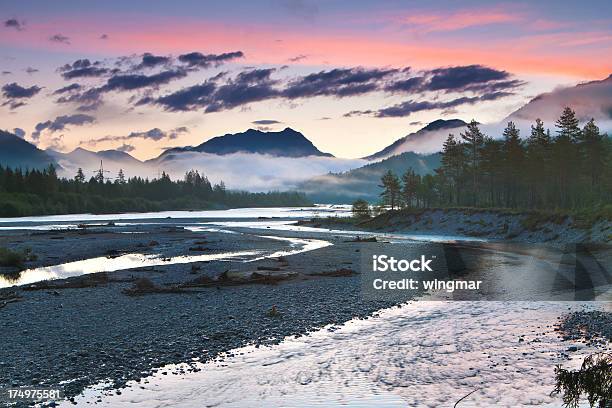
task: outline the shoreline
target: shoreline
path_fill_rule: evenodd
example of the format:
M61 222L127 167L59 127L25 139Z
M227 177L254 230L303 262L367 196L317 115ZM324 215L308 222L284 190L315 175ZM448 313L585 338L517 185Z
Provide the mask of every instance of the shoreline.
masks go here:
M546 213L538 211L523 211L480 209L471 208L461 209L448 209L398 210L387 212L372 218L359 220L328 217L315 218L305 221L299 221L297 225L333 227L339 229L357 229L362 231L433 234L442 234L480 238L494 242L538 243L553 244L612 244L612 220L600 218L583 223L574 216L567 214Z
M347 272L358 270L364 245L371 245L383 252L393 243L386 241L368 242L347 239L350 235L321 231L272 230L256 217L246 221L263 224L255 228L203 225L201 230L162 224L99 225L80 235L78 229L43 232L28 230L3 231L2 238L29 243L41 255L36 264L57 263L85 255L89 258L106 252L121 253L128 251L159 254L170 258L194 252L214 253L247 250L264 250L270 253L286 250L293 245L285 239L267 239L264 235L327 240L334 245L275 259L259 259L251 262L229 261L198 262L194 264L171 264L86 275L52 283L86 282L83 286L44 287L30 291L20 287L0 290L0 294L15 291L23 298L0 309L1 318L0 342L5 346L0 353L0 384L15 386L47 386L64 382L67 398L75 397L88 387L110 379L112 389L121 389L130 381L139 381L161 367L193 361L211 361L223 353L248 345L274 345L291 335L299 337L329 325L341 325L350 320L367 318L382 310L413 299L415 294L405 294L402 299L374 300L363 297L360 274ZM206 284L187 287L180 293L147 293L140 296L126 295L136 280L145 277L159 288L177 288L196 280ZM254 274L284 277L278 281L262 284L240 278ZM480 257L492 252L484 243L480 255L472 253L481 243L459 247L469 256ZM218 280L223 276L240 279L227 285ZM410 246L427 246L435 243L405 241Z
M0 355L0 384L14 386L48 386L65 382L66 397L76 396L86 387L111 378L115 387L121 387L129 380L137 380L156 368L197 358L206 361L225 351L251 344L276 344L288 335L304 335L315 328L344 322L353 318L364 318L379 309L392 306L393 302L360 299L360 277L354 274L334 275L336 270L359 262L358 244L346 243L332 237L333 246L317 249L315 259L310 252L287 256L284 268L278 260L264 259L246 263L227 261L200 262L195 264L173 264L86 275L52 282L56 284L85 281L85 286L24 290L28 286L0 289L0 295L15 292L22 298L1 308L0 341L3 345ZM268 248L269 253L292 248L286 240L265 239L253 234L234 234L180 230L167 234L149 226L135 239L144 243L156 238L158 244L145 250L153 250L169 257L187 253L196 241L207 240L207 252ZM146 277L160 287L171 287L207 276L215 278L230 270L237 274L263 273L280 267L297 274L275 284L255 284L248 281L230 286L217 285L189 289L182 293L152 293L141 296L128 296L124 292L132 286L135 278ZM57 246L41 254L61 257L51 263L58 263L76 254L58 248L81 244L83 236L60 230L51 236L65 236L58 241L46 235L35 235L37 242L28 242L35 248L45 248L48 242ZM91 247L83 245L84 254L100 242L98 253L111 249L122 250L127 241L138 247L133 237L122 235L113 240L99 240L91 233ZM274 305L282 317L271 316L269 312ZM25 240L16 232L11 232L12 239ZM50 261L41 256L37 262L42 265ZM106 239L114 235L104 231ZM99 280L105 274L107 279Z

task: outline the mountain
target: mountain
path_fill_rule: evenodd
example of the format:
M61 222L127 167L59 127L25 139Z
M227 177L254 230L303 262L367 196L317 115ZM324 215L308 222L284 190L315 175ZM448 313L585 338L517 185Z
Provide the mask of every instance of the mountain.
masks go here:
M585 122L592 118L597 121L602 130L611 130L610 123L612 119L612 74L605 79L587 82L575 86L559 88L547 93L538 95L529 102L508 116L501 124L505 124L509 121L513 121L518 125L528 128L537 118L542 119L547 127L553 128L564 107L568 106L575 110L578 118L581 122Z
M381 190L379 187L381 176L389 170L400 176L411 167L418 175L432 174L440 165L440 153L423 155L412 152L405 152L374 163L371 163L361 167L341 173L331 173L313 178L298 185L297 189L306 193L312 201L319 203L350 203L357 199L362 198L375 203L380 199L379 195Z
M142 163L137 159L130 155L129 153L117 150L106 150L102 151L95 152L99 157L105 160L109 160L119 162L124 162L130 164Z
M121 168L130 176L141 176L145 177L154 175L153 170L147 168L145 164L132 156L125 152L114 150L108 150L96 152L87 150L79 147L68 153L64 153L51 150L50 149L45 151L58 162L65 169L61 174L67 177L72 177L76 172L78 168L82 168L87 177L100 168L101 161L104 169L109 171L108 177L114 177Z
M249 129L241 133L231 134L215 137L195 147L184 147L174 148L167 150L155 160L163 160L167 158L174 158L178 153L187 152L192 152L207 153L219 155L226 155L234 153L253 153L264 154L281 157L302 157L311 156L334 157L330 154L321 152L302 134L290 128L277 132L265 132L253 129Z
M43 169L52 164L58 167L54 159L49 155L32 144L14 134L0 130L0 165L14 168L31 169Z
M365 160L372 161L378 160L409 151L420 153L433 153L439 151L444 140L448 137L449 131L459 132L468 124L462 120L456 119L444 120L440 119L430 123L418 131L401 138L377 153L364 157Z

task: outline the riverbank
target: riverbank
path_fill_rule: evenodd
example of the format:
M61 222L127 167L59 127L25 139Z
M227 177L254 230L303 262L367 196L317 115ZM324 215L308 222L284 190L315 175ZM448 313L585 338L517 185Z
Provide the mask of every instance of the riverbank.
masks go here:
M376 316L379 311L410 300L422 293L407 293L403 298L379 299L364 296L360 271L366 247L381 254L394 250L428 253L440 250L440 243L379 235L376 240L356 239L354 234L294 226L285 219L252 217L238 219L184 218L195 214L175 214L172 220L158 214L157 218L117 222L96 218L86 227L58 228L58 218L18 221L0 233L0 243L16 250L27 244L38 257L29 267L33 270L80 260L95 260L94 266L105 267L129 254L156 258L156 265L130 266L120 270L74 276L69 279L30 283L0 290L0 299L14 295L0 310L0 386L61 386L69 399L94 385L104 383L116 394L121 393L126 384L146 384L152 374L162 377L202 370L198 363L241 355L234 350L250 345L254 348L283 342L288 336L300 338L323 327L334 331L348 321ZM466 273L501 281L512 264L513 277L544 271L556 266L564 251L557 248L539 250L533 257L529 247L496 247L491 244L450 240L452 247L465 262ZM601 264L611 264L607 253L590 254ZM466 305L463 318L466 322L477 318ZM552 379L555 359L550 358L547 369ZM177 370L168 370L168 365L188 363ZM490 299L497 299L500 292L493 287ZM413 331L419 337L417 315ZM477 298L487 299L487 293L476 293ZM561 306L557 317L563 316L566 308ZM519 310L507 319L520 318ZM153 286L138 285L144 279ZM486 326L474 329L489 332ZM311 218L315 213L300 214Z
M377 310L391 306L393 302L362 299L360 292L360 277L353 272L359 264L359 244L328 237L334 245L318 249L315 256L309 253L286 256L281 254L297 249L292 242L253 234L190 230L156 225L112 226L91 227L84 236L73 230L50 231L45 233L19 230L3 233L10 246L25 242L38 254L37 265L46 265L67 262L86 255L90 258L112 252L111 258L126 251L160 255L169 262L154 267L132 268L103 274L95 274L1 289L0 298L12 293L18 298L0 309L0 383L4 386L62 386L67 397L74 397L87 387L110 379L114 388L121 388L128 380L138 380L157 368L170 364L196 360L206 361L223 352L249 344L273 344L290 335L304 335L314 328L341 323L356 317L366 317ZM241 259L180 263L171 262L178 256L222 253L255 250L252 263ZM140 296L129 296L126 292L142 277L160 288L184 286L179 293L147 293ZM278 281L261 283L239 279L256 273L285 276ZM218 280L227 271L239 278L235 283ZM262 255L279 253L275 258L256 259Z
M531 406L561 407L561 396L550 395L555 383L554 365L575 368L590 352L610 350L606 339L584 330L578 336L576 328L565 324L565 312L578 309L581 316L601 312L602 304L572 305L543 302L432 302L420 300L381 311L371 318L350 321L339 327L326 327L305 337L288 337L275 347L243 347L222 355L210 362L194 363L198 371L185 373L186 365L168 366L138 382L131 382L121 391L101 389L102 385L88 389L75 400L80 404L97 402L99 406L116 408L139 406L194 408L204 405L230 407L258 406L327 407L354 406L414 407L429 406L452 406L465 396L461 405L506 407Z
M589 218L560 213L532 211L523 212L506 210L467 209L434 209L389 211L370 219L363 220L328 218L319 218L301 222L302 225L320 226L340 229L345 228L386 232L461 235L497 241L531 243L567 244L582 243L597 243L606 244L612 242L612 221L609 217L597 216Z

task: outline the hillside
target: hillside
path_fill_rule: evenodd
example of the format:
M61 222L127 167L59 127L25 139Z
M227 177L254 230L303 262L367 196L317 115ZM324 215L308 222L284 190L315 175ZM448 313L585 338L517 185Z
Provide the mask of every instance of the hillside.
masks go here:
M47 167L51 164L57 165L54 159L46 153L27 141L11 133L0 130L0 165L13 168L32 169L43 169Z
M410 168L420 175L431 174L440 164L440 157L439 153L428 155L422 155L412 152L407 152L342 173L333 173L313 178L298 185L297 189L306 193L313 202L324 203L350 203L356 199L362 198L374 203L379 200L380 189L378 185L383 174L389 170L400 175Z

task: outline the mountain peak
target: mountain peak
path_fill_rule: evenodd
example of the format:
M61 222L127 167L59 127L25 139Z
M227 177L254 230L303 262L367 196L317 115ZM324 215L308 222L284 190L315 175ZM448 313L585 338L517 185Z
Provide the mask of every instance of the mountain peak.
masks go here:
M467 126L466 122L460 119L452 119L446 120L442 119L438 119L432 122L431 122L419 131L431 131L443 129L454 128L463 126Z
M264 154L282 157L294 157L321 156L334 157L330 154L319 151L302 133L288 127L280 131L264 131L250 128L243 132L214 137L199 145L194 147L175 148L165 151L160 157L170 157L175 154L188 151L224 155L238 153L243 153Z
M439 119L429 123L429 124L419 130L397 140L377 153L363 158L369 161L373 161L388 158L388 157L410 151L418 153L433 153L439 150L443 140L448 136L446 130L461 128L468 126L466 122L460 119L451 119L447 120ZM433 149L432 146L438 146ZM439 143L435 143L436 139Z
M77 147L69 153L67 154L77 154L81 153L94 154L94 152L83 148L81 147Z

